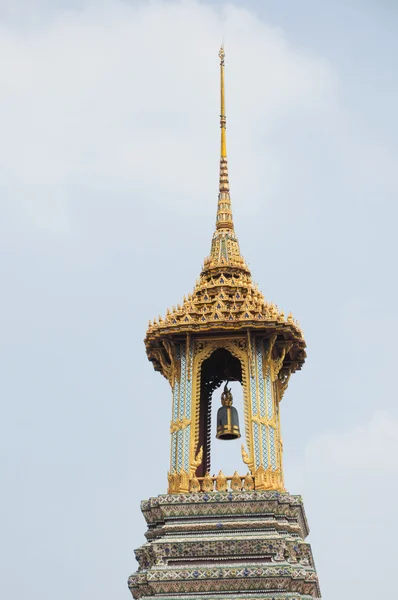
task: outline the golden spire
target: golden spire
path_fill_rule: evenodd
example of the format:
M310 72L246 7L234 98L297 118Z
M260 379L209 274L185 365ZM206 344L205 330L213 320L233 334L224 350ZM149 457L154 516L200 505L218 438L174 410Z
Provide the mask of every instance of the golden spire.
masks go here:
M218 206L216 222L216 229L221 229L226 228L234 230L229 190L228 170L226 144L226 125L225 102L224 64L225 54L223 45L219 50L220 66L220 80L221 102L220 118L221 136L220 178L219 185L219 191Z
M252 280L249 268L240 252L239 243L234 230L229 192L226 145L226 129L224 71L224 47L219 52L221 72L221 109L220 113L221 135L220 179L216 228L212 238L209 256L205 258L202 271L192 292L184 297L182 305L167 310L165 318L154 319L149 325L145 341L148 357L153 362L155 369L161 371L173 387L180 375L175 348L176 341L186 336L186 347L190 348L189 335L199 333L211 336L236 331L241 336L247 336L247 350L251 358L252 331L269 332L274 335L276 330L285 340L283 380L280 381L282 393L286 388L290 373L300 368L305 359L305 343L302 330L290 314L287 318L274 304L268 303ZM214 485L211 477L207 474L200 486L203 491L213 491ZM184 480L197 470L194 463L198 460L197 447L195 444L195 460L190 464L196 468L192 471L184 471ZM251 474L245 478L244 489L253 489L254 482ZM250 358L249 370L252 377L255 369ZM187 365L192 364L189 352L186 359ZM180 475L176 472L169 477L176 477L179 482ZM250 464L250 457L246 454L245 464ZM242 485L240 476L236 482L238 487ZM179 418L177 424L180 430L182 426ZM293 346L287 350L288 343L292 342ZM196 490L200 482L194 482ZM262 475L267 480L268 472ZM281 361L281 356L273 362Z
M221 130L221 156L226 158L227 154L226 149L226 126L225 103L225 94L224 71L224 65L225 51L222 45L219 51L220 65L220 80L221 102L220 122Z
M202 274L213 269L238 268L240 272L244 272L250 274L249 270L243 258L240 253L239 244L234 229L230 196L229 190L228 169L226 145L226 125L225 102L224 63L225 55L224 48L222 45L219 51L220 65L220 77L221 105L220 116L221 138L220 174L217 215L216 220L216 228L212 240L210 255L205 259Z

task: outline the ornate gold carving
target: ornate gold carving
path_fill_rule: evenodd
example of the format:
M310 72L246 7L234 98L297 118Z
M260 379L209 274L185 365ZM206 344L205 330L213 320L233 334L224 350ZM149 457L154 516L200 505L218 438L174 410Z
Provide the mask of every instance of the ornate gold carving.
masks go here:
M232 406L233 402L233 398L231 390L227 387L227 384L226 384L223 391L221 395L221 402L222 406Z
M191 460L190 469L190 476L193 477L196 472L197 468L201 465L203 458L203 446L201 446L194 460L192 462Z
M251 473L253 473L254 469L254 461L245 450L243 443L241 446L241 452L243 461L249 468ZM254 419L254 417L251 418Z
M185 470L181 469L179 476L179 492L182 493L188 493L189 491L189 476Z
M250 387L249 370L248 359L246 360L247 367L242 369L242 385L244 392L244 412L245 434L246 443L249 453L251 453L254 447L253 438L252 415L252 410L250 398Z
M170 362L172 365L175 361L174 343L173 345L173 343L166 339L162 341L163 345L165 349Z
M263 369L264 373L265 373L272 356L272 352L277 338L277 334L273 334L273 335L269 337L267 341L268 343L266 348L264 352L264 362Z
M220 471L216 479L216 490L222 492L224 492L228 490L228 483L227 479L221 470Z
M148 356L153 361L156 369L160 370L171 381L172 377L171 369L175 362L162 345L163 340L170 341L174 334L202 333L226 331L241 331L247 338L246 344L250 341L247 335L248 330L258 330L276 335L276 329L294 344L295 351L291 359L294 363L294 370L300 367L305 358L305 344L301 329L294 320L281 318L281 313L274 305L267 303L252 281L251 276L240 254L234 232L228 233L228 240L223 240L219 237L227 234L223 231L218 231L217 239L212 242L219 245L224 242L228 247L228 257L222 266L214 255L206 265L192 294L185 298L180 308L169 311L164 320L156 320L149 326L145 340ZM236 251L228 245L236 244ZM196 346L199 352L204 347ZM253 375L253 365L249 365Z
M183 467L179 472L172 471L174 472L168 474L168 494L188 493L190 489L190 477Z
M170 473L168 473L168 493L171 494L179 493L180 489L180 477L178 473L174 472Z
M282 348L281 355L277 358L272 360L271 363L271 378L274 383L277 380L279 373L283 365L284 360L287 353L289 352L293 345L292 343L289 343Z
M262 490L273 490L284 491L284 488L280 469L272 470L271 466L266 469L265 470L263 465L260 465L256 471L254 475L255 483L255 489Z
M281 372L279 373L278 380L277 384L278 382L279 401L281 401L286 390L288 386L289 380L291 375L291 371L287 372Z
M255 372L254 367L252 356L251 336L250 331L248 328L247 333L247 343L248 351L249 363L250 373L251 377L254 377Z
M231 483L231 490L234 491L240 491L242 488L242 483L240 475L235 471L232 478Z
M191 429L190 452L190 460L192 461L197 447L199 443L199 425L200 403L200 384L201 368L204 360L210 357L213 352L219 348L224 348L230 352L234 356L240 360L242 368L242 382L244 405L245 429L246 441L249 452L252 447L252 429L250 425L251 412L249 396L248 367L248 359L246 343L246 339L242 336L234 338L222 337L209 340L196 340L193 364L192 414L193 416ZM244 343L243 349L241 345L242 340Z
M195 474L190 481L190 491L191 493L195 493L200 492L200 483Z
M265 470L263 465L260 465L255 472L255 485L256 489L260 490L264 490L267 489L265 483Z
M208 345L209 341L207 340L196 340L194 344L195 344L195 354L201 353Z
M277 424L275 419L269 419L266 417L260 417L257 415L256 415L252 417L253 422L264 425L265 426L272 426L273 428L277 428Z
M173 373L172 365L167 363L162 348L154 348L152 352L152 356L161 364L162 372L169 382L172 387L174 382Z
M239 491L243 489L249 491L254 489L259 490L273 490L284 491L283 480L283 476L280 469L272 470L271 466L266 469L261 464L254 474L249 473L244 477L240 475L235 471L233 476L225 476L221 469L217 477L211 477L207 471L203 478L198 478L195 473L192 477L183 469L177 472L168 473L168 494L176 494L197 493L201 491L208 493L213 491L222 492L228 491L229 487L228 481L230 481L230 489L235 492Z
M170 433L173 433L177 431L185 429L187 426L191 424L191 420L184 417L184 418L173 421L170 424Z
M190 340L190 334L188 331L186 341L186 356L187 374L187 378L189 382L191 379L191 365Z
M209 492L213 491L213 481L208 472L206 472L202 482L202 488L203 492Z
M249 472L244 479L244 484L243 486L245 491L250 491L254 490L254 480L251 474Z
M243 338L239 338L234 338L233 341L234 345L240 350L242 351L246 351L248 347L247 345L247 341Z

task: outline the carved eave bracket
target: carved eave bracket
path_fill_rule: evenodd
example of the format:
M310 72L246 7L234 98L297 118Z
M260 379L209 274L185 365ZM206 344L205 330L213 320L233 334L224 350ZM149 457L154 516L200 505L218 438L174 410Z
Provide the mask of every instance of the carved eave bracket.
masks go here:
M283 370L291 373L301 369L306 357L306 344L304 338L300 335L285 322L285 328L281 323L265 322L235 322L222 323L191 323L179 328L160 328L155 331L149 329L145 341L146 349L149 360L153 363L155 371L159 371L170 381L174 373L169 369L176 367L173 340L196 334L208 334L243 333L247 336L249 331L257 336L263 334L269 337L272 342L272 353L274 380L276 380L279 372Z
M284 339L278 339L278 335L274 334L269 338L267 349L264 355L264 367L269 365L271 372L271 381L276 384L279 392L278 396L280 402L287 388L291 374L295 372L301 366L298 361L303 359L306 356L304 347L297 345L294 340Z
M250 334L260 335L264 333L269 339L269 343L265 353L264 362L270 361L273 382L277 382L280 392L280 400L287 387L290 375L301 368L306 358L306 345L304 339L288 328L275 328L272 324L256 323L256 327L248 327L244 328L242 324L235 324L234 331L244 333L250 341ZM176 331L168 332L161 330L154 333L148 331L145 342L148 358L152 363L155 370L160 372L169 382L172 388L179 371L179 364L176 359L174 341L183 338L190 339L192 328L185 327L185 331L178 332ZM210 332L211 330L202 326L198 331L202 335ZM226 333L219 325L215 332Z
M288 370L283 370L279 373L278 378L278 382L277 382L279 393L279 401L281 401L286 390L287 389L290 378L292 372Z
M146 343L148 358L153 364L155 370L161 372L163 376L167 379L172 387L173 387L175 379L178 374L179 365L175 355L175 349L173 341L164 337L157 345L150 345Z
M283 372L284 378L288 372L289 375L300 369L306 357L305 349L306 345L303 339L298 339L285 332L281 335L274 331L268 338L264 354L263 365L264 372L269 366L271 370L271 376L272 382L276 382Z

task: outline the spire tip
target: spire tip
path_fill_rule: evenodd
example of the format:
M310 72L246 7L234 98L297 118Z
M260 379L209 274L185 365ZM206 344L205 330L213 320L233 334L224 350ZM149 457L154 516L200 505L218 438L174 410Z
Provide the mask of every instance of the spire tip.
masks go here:
M226 228L233 230L232 214L229 195L228 169L227 160L226 137L226 119L225 106L224 63L225 53L223 43L219 49L220 67L221 100L220 113L221 141L220 171L219 188L219 199L216 224L216 229L221 229Z

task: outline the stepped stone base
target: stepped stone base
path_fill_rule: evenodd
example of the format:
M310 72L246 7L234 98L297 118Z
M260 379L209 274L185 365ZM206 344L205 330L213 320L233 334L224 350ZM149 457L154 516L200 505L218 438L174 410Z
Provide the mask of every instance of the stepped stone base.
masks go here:
M310 545L304 541L309 532L301 497L274 491L218 492L163 495L142 502L141 508L148 525L147 543L136 551L136 558L139 564L139 570L129 578L129 586L134 598L174 600L228 600L237 599L310 600L320 597L320 590Z

